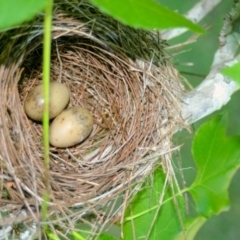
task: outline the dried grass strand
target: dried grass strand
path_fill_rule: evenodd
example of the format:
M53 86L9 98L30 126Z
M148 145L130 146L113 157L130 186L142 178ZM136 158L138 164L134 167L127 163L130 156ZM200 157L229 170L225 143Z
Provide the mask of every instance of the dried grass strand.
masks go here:
M181 97L182 89L178 74L167 60L163 47L165 43L161 41L157 33L134 29L122 25L108 17L102 15L86 1L82 1L77 5L65 5L68 1L56 2L53 23L53 34L51 68L51 79L64 83L71 90L71 98L69 106L79 105L88 109L92 112L94 119L94 127L90 136L82 143L71 148L63 149L51 147L50 152L50 182L52 191L50 196L49 209L49 221L57 223L61 226L67 226L72 229L76 220L91 226L93 237L110 222L124 217L123 213L130 200L141 187L146 178L161 164L167 173L171 166L167 157L174 149L171 143L172 134L177 128L185 126L181 116L179 101ZM0 41L6 48L4 52L9 55L8 59L0 59L0 98L2 102L0 110L0 135L1 139L0 152L1 175L0 180L2 189L6 189L6 184L12 181L15 185L7 191L9 199L0 198L0 207L10 205L14 209L20 205L25 206L28 217L36 221L39 220L39 209L43 200L42 196L45 189L42 138L42 125L28 119L23 110L23 103L29 91L41 82L42 78L41 59L42 51L41 47L42 41L40 37L42 33L41 16L32 23L19 30L11 30L15 33L13 38L0 37ZM94 215L97 224L93 224L89 219L90 214ZM117 207L119 198L123 199L122 203ZM111 209L106 214L103 208ZM55 215L57 220L50 221ZM98 221L104 221L100 225Z

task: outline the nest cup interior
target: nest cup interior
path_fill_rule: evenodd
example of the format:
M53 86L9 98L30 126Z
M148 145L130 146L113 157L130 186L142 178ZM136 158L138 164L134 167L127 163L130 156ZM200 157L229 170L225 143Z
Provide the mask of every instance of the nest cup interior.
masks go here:
M149 146L158 144L162 137L158 130L160 118L159 112L162 106L159 102L161 92L156 91L154 86L145 88L142 79L142 74L133 69L132 62L122 56L117 56L93 43L77 39L74 44L66 38L54 43L52 47L51 74L51 80L62 82L70 89L71 94L69 106L81 106L87 109L93 114L94 124L93 130L87 139L74 147L62 149L51 147L50 157L51 155L50 167L52 183L57 182L58 188L56 196L66 199L65 194L74 202L84 201L113 187L126 182L131 171L137 171L136 167L141 165L141 159L149 155ZM41 57L34 51L26 59L23 65L27 70L23 75L23 80L18 84L22 106L29 91L35 86L41 83L42 75L42 69L31 66L32 62L40 66ZM30 137L34 138L34 143L42 149L42 125L25 117L26 125L30 127ZM44 160L41 154L35 160L37 169ZM160 88L160 83L156 83Z
M162 163L161 159L172 150L171 137L176 128L183 124L179 102L182 93L182 89L177 72L167 61L160 62L144 59L147 45L151 49L150 43L141 43L141 36L145 37L149 34L149 39L159 45L158 38L152 33L147 33L141 30L130 30L127 26L124 32L131 35L128 42L140 42L137 53L143 53L142 57L138 55L128 54L132 50L121 44L114 48L113 44L98 38L92 34L92 27L75 20L73 21L61 13L53 22L53 34L51 62L51 80L63 83L70 89L71 94L68 108L72 106L81 106L87 109L92 113L94 121L93 129L89 137L81 143L69 148L60 148L50 147L50 168L48 178L50 185L50 206L55 210L63 211L63 207L84 206L82 214L101 207L114 199L118 199L119 194L124 195L126 189L137 183L141 184L148 175L158 166ZM45 180L45 170L42 140L43 136L41 123L33 121L26 116L23 105L27 95L32 88L42 82L42 42L39 37L35 37L30 34L20 39L14 50L19 47L18 58L14 59L12 54L11 64L7 63L0 68L1 82L1 101L5 104L0 113L5 122L0 129L2 138L1 151L1 170L10 180L2 181L2 185L7 189L9 197L0 203L33 205L38 209L42 202L44 193L46 189ZM7 187L7 181L13 181L15 185L11 189ZM124 198L129 199L134 195L134 191L130 191ZM150 57L158 54L149 53ZM114 22L110 18L109 25ZM63 28L59 30L61 23ZM117 28L116 33L121 32ZM112 216L117 213L111 212Z

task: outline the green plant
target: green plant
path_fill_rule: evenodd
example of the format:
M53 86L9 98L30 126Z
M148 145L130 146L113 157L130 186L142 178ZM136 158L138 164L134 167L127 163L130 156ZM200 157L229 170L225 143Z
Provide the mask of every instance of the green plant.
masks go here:
M150 185L146 183L143 190L138 193L132 201L126 211L123 227L124 239L134 239L143 236L148 236L149 239L193 239L196 233L203 223L214 214L218 214L223 211L229 208L228 189L229 185L234 174L240 166L240 137L226 137L227 117L225 113L214 117L202 125L197 132L192 147L192 151L198 170L197 176L193 184L189 187L178 190L174 183L165 182L166 176L161 169L157 169ZM44 131L44 139L45 159L46 169L49 169L49 145L48 137L49 133L48 126L49 119L48 112L49 79L50 59L50 49L51 9L52 1L48 0L37 2L35 1L26 0L16 1L0 1L0 29L3 30L14 27L23 22L29 20L36 14L45 9L45 28L44 54L43 67L45 102L45 109L43 125ZM92 0L103 11L114 16L119 20L134 27L141 27L147 29L157 28L158 29L178 27L186 27L195 31L202 32L201 28L187 20L181 16L152 1L121 1L121 7L118 2L110 3L106 1ZM197 214L191 218L186 218L184 210L184 201L183 194L190 193L195 201ZM227 70L230 77L235 78L239 78L238 71L234 68ZM75 239L85 239L80 235L74 232L71 236ZM11 8L13 17L6 16L6 10ZM114 238L106 235L101 235L100 239L112 239ZM43 219L45 219L47 208L43 206ZM52 239L55 239L53 233L50 233ZM47 194L44 201L48 201ZM48 178L46 172L46 183ZM161 194L164 189L164 195ZM134 11L137 7L138 11Z
M136 229L134 233L136 237L145 236L149 234L149 239L194 239L195 234L205 221L215 214L217 214L229 208L230 204L228 196L228 188L234 174L240 166L240 137L226 137L227 119L227 114L222 114L214 117L206 122L200 127L195 136L192 148L192 152L198 168L198 173L193 184L189 187L176 192L176 196L166 194L162 202L162 206L156 219L153 218L156 212L158 213L159 200L161 199L161 190L164 189L164 183L160 175L156 170L154 179L153 190L148 188L137 194L127 210L124 228L127 237L123 239L133 239L133 234L131 230L132 228ZM187 219L183 210L183 194L187 192L195 199L197 216ZM149 197L152 191L154 195L152 202L150 202ZM150 225L154 225L153 230L149 233ZM184 224L183 230L181 233L181 224Z

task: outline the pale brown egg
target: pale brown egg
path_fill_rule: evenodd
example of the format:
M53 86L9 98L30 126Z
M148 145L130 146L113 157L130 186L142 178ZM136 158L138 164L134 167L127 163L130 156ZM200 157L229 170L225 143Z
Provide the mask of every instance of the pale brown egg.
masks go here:
M70 97L70 93L69 89L63 84L58 82L53 81L55 82L50 82L50 96L49 115L50 119L54 118L55 117L61 113L67 105L69 101ZM43 115L44 102L43 91L43 84L40 84L31 90L27 96L25 101L24 104L24 109L29 118L30 118L37 121L42 121Z
M93 126L93 118L91 113L86 109L78 106L74 106L76 107L69 108L65 110L54 119L50 127L50 145L61 148L70 147L82 142L88 137L92 130Z

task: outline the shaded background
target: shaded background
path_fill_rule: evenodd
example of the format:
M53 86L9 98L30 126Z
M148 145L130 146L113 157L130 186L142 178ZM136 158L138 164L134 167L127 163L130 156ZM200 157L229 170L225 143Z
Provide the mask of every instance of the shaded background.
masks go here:
M178 55L174 56L174 64L186 79L190 82L193 87L197 86L204 78L208 74L213 58L215 52L219 45L218 36L223 23L223 19L232 7L233 0L223 0L199 25L209 28L206 33L198 38L196 43L191 44L184 48L185 52ZM240 170L234 177L229 190L231 205L230 210L212 218L203 226L196 236L195 240L236 240L240 239ZM175 143L179 145L184 144L180 151L179 157L182 163L183 172L185 177L187 186L191 185L196 175L197 171L191 153L191 145L194 135L194 133L203 122L215 114L219 112L227 111L229 115L229 122L227 135L240 135L240 93L238 90L232 97L229 103L220 110L192 125L192 134L185 131L176 134L175 139ZM178 0L173 1L165 0L157 0L162 4L167 6L171 9L183 14L198 2L197 0L186 0L182 1ZM170 40L170 45L186 41L191 34L192 33L188 33L171 41ZM186 66L189 62L193 63L193 66ZM193 204L190 200L190 209ZM193 73L199 76L191 75ZM190 74L185 74L187 72Z

